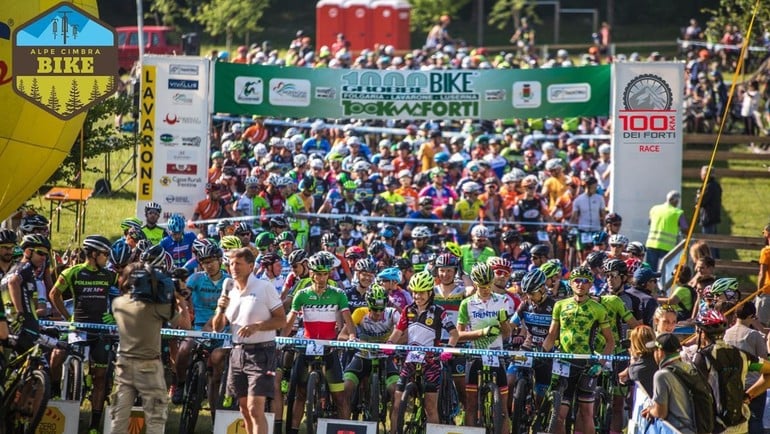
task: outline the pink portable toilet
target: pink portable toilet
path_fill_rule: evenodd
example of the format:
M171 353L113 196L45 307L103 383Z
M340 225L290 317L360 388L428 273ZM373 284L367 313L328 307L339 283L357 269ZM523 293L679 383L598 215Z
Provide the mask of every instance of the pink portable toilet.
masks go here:
M411 44L410 22L411 12L411 4L406 0L395 0L396 6L395 5L396 14L396 42L393 46L398 50L411 50Z
M371 0L348 0L344 2L344 32L346 39L350 42L351 50L356 53L365 48L372 48L373 44L372 31L372 21L373 11L370 7Z
M336 40L337 33L345 33L345 25L343 5L344 0L320 0L316 6L316 39L314 43L315 48L317 49L324 45L331 47Z

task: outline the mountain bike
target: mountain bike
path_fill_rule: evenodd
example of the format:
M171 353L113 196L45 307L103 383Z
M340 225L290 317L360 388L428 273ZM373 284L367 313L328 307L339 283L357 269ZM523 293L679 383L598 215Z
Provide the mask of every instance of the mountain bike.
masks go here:
M320 345L313 344L306 346L305 355L310 356L308 363L310 370L308 377L306 389L305 417L306 429L306 433L313 433L317 432L318 422L319 418L327 418L332 417L335 413L334 405L324 373L324 368L326 363L325 357L331 351Z
M427 416L425 411L424 392L425 394L423 368L426 361L427 353L418 351L409 351L405 359L405 363L410 363L414 365L415 369L411 380L406 385L399 404L396 422L397 430L397 434L418 434L426 432L427 420Z
M476 359L480 359L482 366L478 374L477 408L480 416L478 420L480 426L484 428L487 434L504 434L503 413L503 409L504 403L496 380L497 380L495 369L500 366L500 359L496 356L486 356L474 357Z
M514 358L513 362L517 367L517 378L512 391L513 395L513 400L511 416L511 424L514 434L528 434L533 420L536 398L534 386L534 372L533 365L534 361L533 357L529 356L528 357Z
M377 422L384 433L386 429L386 422L388 414L388 408L389 396L386 385L388 356L381 353L361 352L358 356L371 362L371 368L368 380L368 390L366 386L367 382L361 382L354 395L352 409L352 419L356 420L362 415L364 420Z
M188 370L184 390L184 400L180 416L180 425L179 429L181 433L194 433L202 403L206 399L208 376L209 372L208 365L208 360L210 353L210 340L194 339L197 343L192 354L192 361Z

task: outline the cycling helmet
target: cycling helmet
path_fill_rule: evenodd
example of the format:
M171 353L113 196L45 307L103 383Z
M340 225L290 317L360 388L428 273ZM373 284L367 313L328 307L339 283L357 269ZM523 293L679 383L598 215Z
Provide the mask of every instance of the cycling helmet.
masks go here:
M296 249L290 253L288 257L288 261L292 266L308 260L307 252L303 249Z
M400 282L402 279L402 273L398 267L390 267L384 269L377 274L377 280L383 281Z
M518 168L512 168L508 175L510 175L512 180L515 182L519 182L524 179L527 175L526 174L522 169Z
M361 272L376 273L377 269L376 263L370 258L364 258L359 260L355 263L354 270L357 272Z
M405 258L401 257L403 258L397 258L395 261L395 268L397 268L400 270L413 270L413 265L409 259Z
M521 270L517 270L512 272L510 279L513 282L517 283L521 283L524 277L527 273L525 271Z
M738 283L737 279L733 278L719 278L710 285L711 289L711 293L715 296L737 291L738 287Z
M322 235L321 240L321 244L324 246L337 246L338 241L336 235L332 233L328 232Z
M606 215L604 220L605 224L620 223L622 223L622 217L618 214L613 212Z
M538 183L538 180L536 176L532 175L527 175L522 179L521 186L525 188L536 187Z
M508 273L512 273L512 265L511 261L507 259L499 257L491 257L487 259L486 264L494 271L502 270Z
M308 259L308 266L311 271L318 272L328 272L332 269L333 264L332 260L326 255L324 255L319 252L315 254Z
M608 259L603 263L602 268L602 272L605 273L613 272L617 272L622 275L626 275L628 272L628 268L625 262L621 260L617 259Z
M275 239L275 241L279 244L285 242L295 242L295 238L292 232L288 231L285 231L281 233Z
M244 179L244 184L245 186L258 185L260 184L259 178L255 176L249 176Z
M727 321L723 314L714 309L708 309L697 316L695 323L698 328L708 334L718 334L724 332L727 327Z
M268 252L261 255L259 261L260 265L264 267L272 265L281 261L281 257L275 253L271 252Z
M241 240L236 236L231 235L227 235L222 237L220 241L220 245L223 250L232 250L244 247L243 246Z
M217 231L221 231L223 232L229 227L232 225L231 221L227 219L221 219L223 220L219 220L216 224L216 227Z
M379 236L389 239L395 238L399 233L399 229L396 226L392 225L385 225L379 232Z
M141 253L140 257L140 261L144 263L159 267L164 265L165 261L164 254L166 253L162 246L158 244L153 246Z
M562 271L561 264L553 260L549 260L542 264L539 268L544 274L547 278L551 278L556 276L560 276Z
M437 256L435 260L435 268L443 268L450 267L459 268L460 262L458 257L450 253L442 253Z
M130 261L132 254L132 249L125 241L121 239L112 244L110 251L110 262L114 265L119 267L123 267L127 265Z
M131 228L134 228L141 229L142 225L142 221L139 219L135 217L130 217L121 221L120 226L121 228L124 232Z
M449 253L458 258L462 257L462 251L460 245L455 242L447 242L444 247L445 251Z
M521 235L518 231L514 230L508 230L503 233L501 238L503 242L504 243L509 244L515 242L520 242L522 238L521 239Z
M490 266L482 262L474 264L471 270L470 277L471 281L476 285L481 286L486 286L491 284L494 278L494 274L493 270Z
M434 155L434 159L435 163L440 164L446 163L449 161L450 157L449 153L445 151L440 151L442 152L439 152Z
M17 242L17 236L15 232L8 229L4 229L0 230L0 244L16 244Z
M387 305L388 299L387 293L383 287L377 283L373 283L369 289L366 293L365 298L369 309L378 310L384 310Z
M293 157L293 163L295 167L299 167L304 165L308 163L308 158L306 155L302 154L298 154Z
M562 164L562 160L559 158L553 158L546 161L545 168L546 170L551 171L563 167Z
M192 250L196 257L201 255L200 254L200 253L204 247L213 244L212 240L207 238L199 239L196 238L193 242L192 245Z
M310 176L306 176L299 182L298 187L299 190L314 190L315 188L315 178Z
M462 192L467 193L478 193L482 190L482 186L479 183L471 181L467 181L469 182L465 182L462 186Z
M592 268L601 268L607 256L606 252L602 251L595 251L588 254L586 258L586 264Z
M638 241L633 241L628 244L626 248L626 252L631 253L631 254L640 256L645 254L646 252L646 248L643 243L642 243Z
M643 263L640 259L636 258L629 258L624 261L626 262L625 263L627 268L627 274L629 275L633 275L636 271L637 269L641 267Z
M533 256L549 257L550 250L548 246L546 245L540 244L535 244L530 250L530 254Z
M48 230L48 221L44 216L37 214L36 214L22 218L19 228L23 235L30 234L38 230Z
M169 218L167 222L167 230L171 233L179 233L183 232L186 224L185 218L179 214L172 214Z
M28 249L33 249L36 247L43 247L51 251L51 241L45 235L35 234L30 234L28 235L24 235L24 238L21 239L21 243L20 247L25 250Z
M384 252L386 247L385 243L379 240L373 240L370 244L368 248L368 254L372 256L376 256L382 252Z
M151 248L153 246L152 242L145 238L144 238L137 241L136 250L140 253L144 252Z
M431 273L426 271L422 271L413 275L410 280L408 285L408 289L413 292L426 292L430 291L432 295L434 290L435 282L434 278Z
M343 189L347 191L351 191L356 189L357 187L357 185L355 181L350 180L343 182Z
M286 220L282 217L274 217L269 220L269 225L271 229L274 228L284 228L289 226Z
M357 161L353 166L353 171L355 172L364 171L368 171L369 169L369 165L370 164L365 161Z
M262 232L257 236L255 240L255 244L258 249L263 250L268 248L275 243L276 237L272 232Z
M160 213L162 209L161 205L155 202L148 202L145 206L144 208L145 214L149 211L156 211Z
M344 255L346 259L353 260L357 260L362 258L366 255L366 251L362 247L358 246L351 246L346 250Z
M595 279L589 267L583 266L577 266L571 270L569 277L570 280L581 278L588 279L592 281Z
M485 226L481 225L475 225L471 230L471 236L477 238L489 238L489 231Z
M146 235L141 228L129 228L126 233L126 236L136 241L145 240L146 240Z
M234 225L233 234L236 235L247 235L251 236L252 232L248 224L247 223L242 221L243 222L236 222Z
M600 244L607 244L608 240L608 235L606 232L600 231L602 232L598 232L593 235L593 244L597 245Z
M523 277L521 281L521 288L523 292L529 294L537 291L545 285L546 280L546 276L539 268L535 268L530 271L526 273Z
M612 246L618 245L627 246L629 242L629 240L626 236L619 234L615 234L609 237L609 244Z
M427 239L431 237L431 232L429 228L425 226L417 226L412 230L411 237L414 239Z
M217 245L212 243L205 246L200 249L197 255L197 259L200 261L210 258L221 259L223 255L222 249Z
M102 252L107 253L111 251L111 244L107 238L103 236L99 235L90 235L85 238L83 242L83 249L86 253L95 252Z

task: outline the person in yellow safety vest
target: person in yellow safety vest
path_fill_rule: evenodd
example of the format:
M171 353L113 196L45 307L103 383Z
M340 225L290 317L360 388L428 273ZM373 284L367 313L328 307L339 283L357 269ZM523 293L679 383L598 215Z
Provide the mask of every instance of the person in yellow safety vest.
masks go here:
M686 232L688 229L688 223L684 215L683 210L678 207L680 199L680 192L673 190L667 194L665 203L653 206L650 210L649 215L649 230L648 237L646 241L646 262L651 266L653 270L658 270L659 261L670 251L677 245L679 231Z
M311 213L313 200L312 196L315 185L315 179L311 177L301 180L298 187L299 191L290 196L286 201L286 207L291 215L289 219L289 225L291 230L296 233L296 246L301 249L305 248L307 243L309 228L309 223L306 217L294 216L294 214L301 213Z

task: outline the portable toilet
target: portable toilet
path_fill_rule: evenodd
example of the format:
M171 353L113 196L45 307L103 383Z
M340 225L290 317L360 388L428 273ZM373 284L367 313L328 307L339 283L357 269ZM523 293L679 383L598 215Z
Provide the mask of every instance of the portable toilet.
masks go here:
M410 27L411 9L411 4L406 0L396 0L395 2L397 29L395 33L396 35L396 44L393 46L398 50L411 50L411 31Z
M324 45L331 46L336 40L337 33L345 33L345 25L343 5L344 0L320 0L316 6L316 34L315 47L319 48Z
M398 29L397 22L396 1L392 0L376 0L371 3L371 7L373 15L372 25L373 33L372 41L376 44L391 45L397 48L397 33Z
M365 48L372 48L374 42L372 33L372 21L373 11L370 7L371 0L348 0L344 2L344 33L347 40L350 42L351 50L357 52Z

